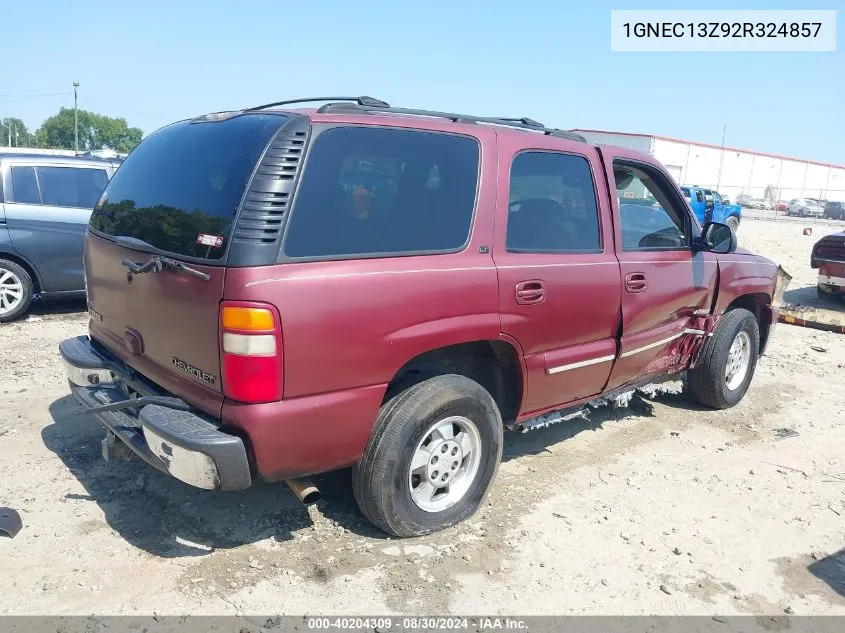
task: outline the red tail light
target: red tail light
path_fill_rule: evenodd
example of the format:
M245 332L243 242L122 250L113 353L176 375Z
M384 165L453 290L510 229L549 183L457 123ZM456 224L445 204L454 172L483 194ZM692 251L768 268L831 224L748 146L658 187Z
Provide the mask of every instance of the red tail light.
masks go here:
M220 317L220 338L223 390L225 397L247 403L261 403L281 400L283 393L283 364L281 326L278 311L272 305L253 302L226 301L221 304Z

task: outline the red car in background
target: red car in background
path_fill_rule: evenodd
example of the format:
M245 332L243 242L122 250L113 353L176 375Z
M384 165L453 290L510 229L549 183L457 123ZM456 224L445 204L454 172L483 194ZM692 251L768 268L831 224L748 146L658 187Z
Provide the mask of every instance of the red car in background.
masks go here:
M819 270L817 289L819 295L842 294L845 290L845 230L822 238L814 245L811 256L811 267Z

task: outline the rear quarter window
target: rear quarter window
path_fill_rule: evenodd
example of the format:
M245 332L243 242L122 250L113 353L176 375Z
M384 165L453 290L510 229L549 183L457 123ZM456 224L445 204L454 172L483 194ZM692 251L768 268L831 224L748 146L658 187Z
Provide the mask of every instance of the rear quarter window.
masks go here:
M474 210L478 177L479 145L474 139L450 134L401 129L351 126L326 129L314 140L298 190L284 243L284 255L294 258L320 258L367 257L459 251L467 242Z

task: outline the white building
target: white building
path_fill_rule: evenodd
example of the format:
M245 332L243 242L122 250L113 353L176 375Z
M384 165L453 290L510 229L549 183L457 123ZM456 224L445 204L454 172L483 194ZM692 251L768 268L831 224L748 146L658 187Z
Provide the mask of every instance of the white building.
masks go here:
M741 194L776 201L804 197L845 201L845 166L740 149L680 140L663 136L580 129L575 131L591 142L615 145L638 150L648 154L660 161L680 184L696 185L714 189L734 200Z

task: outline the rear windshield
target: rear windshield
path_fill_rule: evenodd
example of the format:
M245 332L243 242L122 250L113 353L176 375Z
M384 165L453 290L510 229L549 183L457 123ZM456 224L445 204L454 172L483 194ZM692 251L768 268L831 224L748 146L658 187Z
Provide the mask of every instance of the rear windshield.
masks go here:
M374 127L340 127L326 130L316 138L300 183L284 247L285 254L290 257L331 258L355 256L380 256L418 254L459 250L467 243L474 208L478 176L479 148L475 139L450 134Z
M284 117L273 114L251 114L217 122L180 122L161 129L144 140L125 160L112 178L90 220L90 229L108 236L125 236L142 240L163 251L179 255L212 260L222 258L245 187L258 160L273 134L284 123Z

